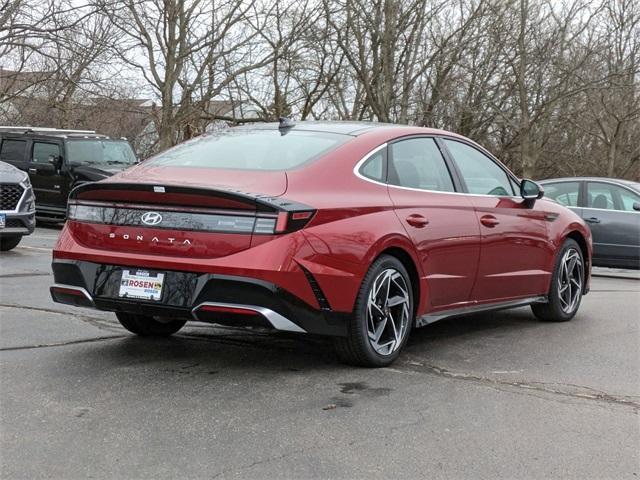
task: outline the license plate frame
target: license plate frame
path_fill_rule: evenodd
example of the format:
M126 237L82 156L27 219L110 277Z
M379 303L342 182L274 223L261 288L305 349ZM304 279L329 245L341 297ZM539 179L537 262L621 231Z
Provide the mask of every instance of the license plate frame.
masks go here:
M148 270L132 268L133 269L123 269L121 273L118 297L124 299L144 300L148 301L159 302L163 299L164 282L166 275L164 272L156 272Z

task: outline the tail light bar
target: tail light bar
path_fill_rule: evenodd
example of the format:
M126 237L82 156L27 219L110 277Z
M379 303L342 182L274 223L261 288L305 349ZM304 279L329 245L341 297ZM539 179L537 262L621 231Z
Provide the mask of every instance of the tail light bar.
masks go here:
M310 221L316 211L312 209L274 212L254 211L210 210L150 205L114 204L99 202L85 202L70 200L67 209L67 218L74 221L112 225L133 226L162 229L264 235L270 235L293 232L302 228Z

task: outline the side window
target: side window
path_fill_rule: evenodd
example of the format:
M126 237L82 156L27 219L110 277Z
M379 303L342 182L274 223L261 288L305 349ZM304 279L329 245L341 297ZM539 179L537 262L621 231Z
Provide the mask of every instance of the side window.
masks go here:
M359 171L360 174L370 179L382 182L384 181L385 174L384 169L384 149L382 149L369 157L366 161L361 167Z
M626 189L620 189L620 194L622 205L622 210L627 211L637 211L633 207L634 203L640 203L640 196L633 193Z
M41 142L34 142L33 149L32 161L38 163L47 163L49 156L60 156L60 149L58 144L47 143Z
M591 208L626 211L633 211L633 203L640 201L640 197L621 187L614 185L596 182L589 182L587 185L587 207Z
M22 162L25 160L24 156L26 145L26 141L22 140L4 139L0 148L0 160L8 162Z
M515 194L510 183L509 177L504 170L488 157L474 148L463 143L454 140L444 139L446 145L454 159L467 186L469 193L475 194L505 196L511 196Z
M455 191L452 179L441 153L433 138L414 138L393 143L390 147L389 184L412 188L428 190L451 192Z
M561 183L544 184L545 198L549 198L565 206L578 207L578 199L580 186L579 182L559 182Z

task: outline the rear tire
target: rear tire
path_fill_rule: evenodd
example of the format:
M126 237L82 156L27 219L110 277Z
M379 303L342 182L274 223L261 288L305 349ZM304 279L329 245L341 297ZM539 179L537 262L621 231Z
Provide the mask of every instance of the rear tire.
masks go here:
M414 321L413 292L410 277L405 267L397 258L387 255L382 255L372 264L363 281L357 298L347 337L334 338L334 346L337 356L342 362L362 367L386 367L397 359L408 338Z
M22 235L15 236L6 236L0 237L0 251L7 251L11 250L17 246L20 242L22 238Z
M166 319L164 316L162 321L157 320L156 317L122 312L117 312L116 315L119 321L124 328L133 333L142 336L163 337L167 337L179 331L185 324L187 320L177 319Z
M548 296L548 302L530 305L535 316L542 321L555 322L563 322L571 320L578 311L581 301L584 288L585 276L584 260L582 252L577 242L572 239L567 239L558 253Z

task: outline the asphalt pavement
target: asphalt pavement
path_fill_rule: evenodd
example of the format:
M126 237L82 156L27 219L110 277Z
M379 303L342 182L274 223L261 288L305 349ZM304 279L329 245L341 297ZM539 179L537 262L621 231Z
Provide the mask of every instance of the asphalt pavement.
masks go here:
M5 479L32 478L399 478L442 479L640 478L640 282L637 272L599 270L575 320L551 325L537 321L528 308L447 320L414 331L404 354L390 369L360 369L339 364L322 338L249 331L192 323L171 339L154 340L137 338L120 327L113 314L55 304L49 298L51 248L60 230L40 227L15 250L0 255L0 476Z

